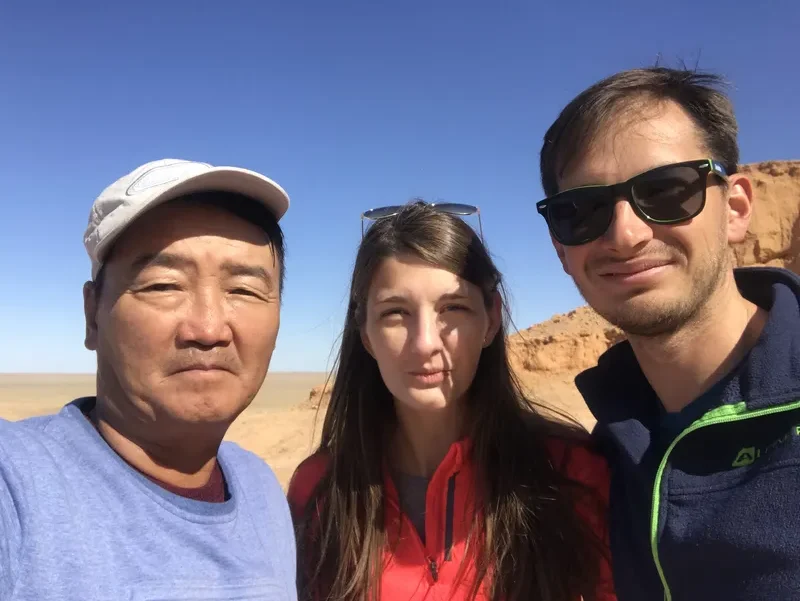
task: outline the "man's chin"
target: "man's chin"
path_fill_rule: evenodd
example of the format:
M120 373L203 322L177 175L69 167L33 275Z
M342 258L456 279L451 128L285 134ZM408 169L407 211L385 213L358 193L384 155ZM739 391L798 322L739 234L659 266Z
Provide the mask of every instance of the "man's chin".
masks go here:
M688 318L684 307L678 302L663 298L645 298L641 296L604 308L595 308L596 312L613 325L619 328L628 335L646 337L660 336L673 333L686 323Z
M199 427L208 426L220 426L232 423L251 402L242 393L223 392L212 390L207 390L200 392L192 390L177 390L170 394L160 395L161 413L170 421L176 424L184 424L188 426L195 424Z

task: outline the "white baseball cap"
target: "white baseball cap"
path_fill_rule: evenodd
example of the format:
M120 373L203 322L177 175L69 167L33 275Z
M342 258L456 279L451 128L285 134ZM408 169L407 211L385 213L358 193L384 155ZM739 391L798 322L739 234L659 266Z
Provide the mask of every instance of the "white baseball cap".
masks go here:
M92 279L96 277L113 243L127 227L148 210L168 201L187 194L208 191L228 192L241 194L263 204L279 221L289 208L289 197L282 187L272 180L256 172L236 167L216 167L206 163L175 159L163 159L144 164L107 187L94 201L84 235L84 244L92 263Z

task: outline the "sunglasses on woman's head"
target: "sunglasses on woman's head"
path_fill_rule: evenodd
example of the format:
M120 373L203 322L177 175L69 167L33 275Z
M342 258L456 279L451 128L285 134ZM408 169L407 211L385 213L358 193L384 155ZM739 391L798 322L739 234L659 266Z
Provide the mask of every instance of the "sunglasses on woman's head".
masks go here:
M483 235L481 218L479 208L472 205L457 203L433 203L425 205L431 209L440 212L458 216L462 216L477 215L478 219L481 240L483 241ZM365 233L364 224L365 220L372 221L376 221L394 216L401 212L407 205L392 205L383 207L375 208L366 211L361 215L362 239Z
M727 172L720 163L711 159L703 159L661 166L635 176L627 181L611 185L590 185L566 190L537 203L537 211L544 217L555 240L566 246L575 246L588 243L603 236L612 223L616 204L621 199L628 201L639 218L648 223L663 225L677 224L692 219L701 213L705 205L709 173L727 181Z

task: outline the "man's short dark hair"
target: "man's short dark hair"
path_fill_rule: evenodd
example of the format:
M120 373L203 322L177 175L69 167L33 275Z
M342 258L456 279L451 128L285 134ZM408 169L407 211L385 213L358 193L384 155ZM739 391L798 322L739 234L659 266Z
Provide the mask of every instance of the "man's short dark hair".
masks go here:
M182 201L188 204L210 207L225 211L260 227L266 234L274 256L279 268L279 292L282 296L285 279L285 244L283 232L274 215L261 203L247 196L229 192L215 191L205 191L182 196L168 202ZM102 289L105 272L105 263L100 269L94 280L94 287L98 296ZM108 253L107 258L113 253L113 247Z
M546 196L552 196L558 192L558 179L569 166L570 162L581 158L601 131L609 127L622 111L636 107L636 103L673 101L685 110L697 126L710 157L720 162L730 175L736 172L739 160L739 153L737 140L738 128L731 101L723 91L725 83L721 76L689 70L652 67L620 72L602 80L582 92L565 107L546 133L540 155L541 182Z

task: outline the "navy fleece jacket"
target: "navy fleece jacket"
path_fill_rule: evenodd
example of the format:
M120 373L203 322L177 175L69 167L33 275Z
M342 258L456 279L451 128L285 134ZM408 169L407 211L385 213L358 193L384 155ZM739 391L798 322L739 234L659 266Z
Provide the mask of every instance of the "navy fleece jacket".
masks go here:
M773 268L742 268L735 271L737 285L744 296L770 313L760 339L735 369L678 414L666 414L639 366L627 341L610 348L594 367L576 377L577 385L598 422L594 433L607 453L612 469L610 508L611 545L615 584L620 601L723 599L727 601L800 599L800 278L789 271Z

